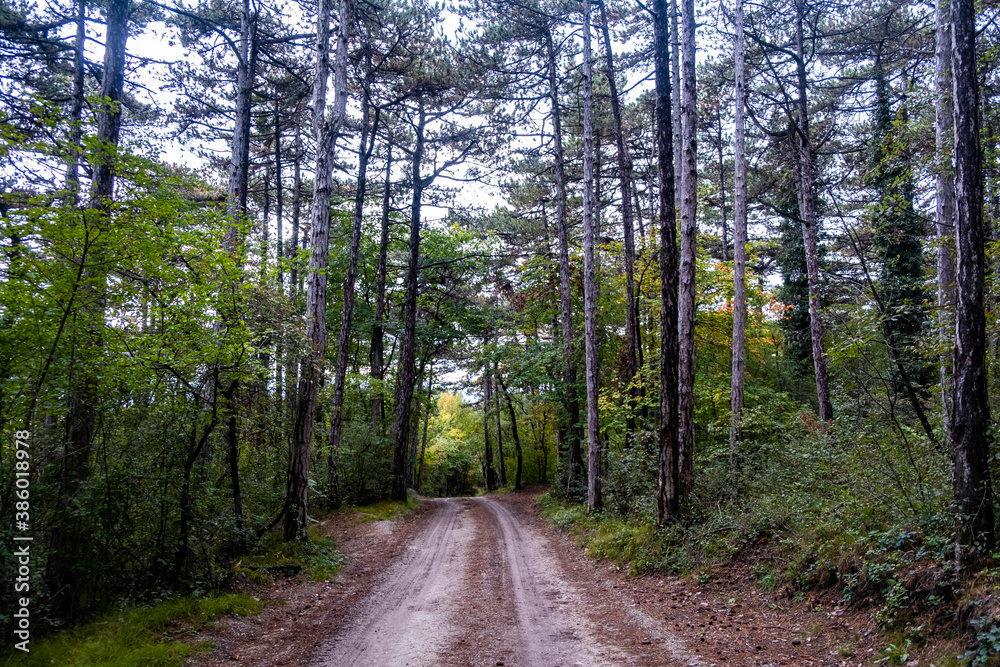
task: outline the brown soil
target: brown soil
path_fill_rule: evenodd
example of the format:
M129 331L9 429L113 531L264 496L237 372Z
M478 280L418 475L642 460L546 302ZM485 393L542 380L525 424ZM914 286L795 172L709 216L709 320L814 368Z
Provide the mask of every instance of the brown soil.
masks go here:
M329 667L368 666L458 667L462 666L553 667L637 665L769 667L779 665L853 666L871 664L882 649L865 613L842 610L816 599L796 603L754 590L747 566L735 564L707 583L664 576L628 576L605 563L586 559L570 538L540 517L533 503L535 492L488 497L423 500L420 509L395 522L359 523L339 513L324 525L349 560L335 582L309 583L291 579L276 581L265 593L276 602L256 618L226 619L219 629L198 638L214 642L215 649L194 664Z

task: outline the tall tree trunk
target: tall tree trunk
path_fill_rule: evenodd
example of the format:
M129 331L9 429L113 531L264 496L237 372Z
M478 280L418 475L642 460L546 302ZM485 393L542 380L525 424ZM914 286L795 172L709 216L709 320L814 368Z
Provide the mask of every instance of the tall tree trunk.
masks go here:
M632 165L626 147L614 65L612 45L604 1L598 0L605 48L606 68L615 135L623 227L624 249L624 265L626 277L626 318L625 327L626 349L626 366L624 375L633 383L639 366L640 351L639 342L639 324L634 272L635 248L632 197ZM635 431L634 413L637 394L636 388L630 385L628 392L630 398L626 418L626 446L631 446Z
M993 504L987 432L989 421L989 408L987 388L984 292L985 240L982 208L983 204L982 164L979 137L978 89L975 41L976 28L974 0L951 0L954 124L955 179L957 212L956 242L957 248L956 279L957 283L954 394L952 418L952 447L954 494L961 513L961 528L957 545L959 559L977 554L977 545L990 552L995 544ZM969 549L962 555L962 546Z
M484 364L483 382L484 386L483 404L484 424L485 460L485 474L487 489L489 491L496 489L496 483L492 457L493 453L490 441L490 435L491 431L489 421L489 413L492 400L492 387L489 376L489 368L487 364Z
M659 255L661 286L660 332L660 414L657 504L657 524L662 525L678 516L679 505L678 374L678 265L676 235L676 214L674 190L673 131L669 61L669 12L666 0L654 0L654 47L656 128L660 195L659 200L659 224L660 240Z
M286 540L308 540L308 480L317 398L327 340L325 317L331 192L336 140L346 116L348 43L354 22L354 0L340 0L340 24L336 44L334 105L330 116L326 116L327 81L330 66L329 57L330 7L327 1L320 2L317 20L317 58L313 94L313 127L318 139L311 223L311 255L308 272L306 314L307 332L307 347L300 374L295 430L290 454L287 508L285 513L284 536Z
M727 207L724 154L723 145L724 141L721 112L717 116L718 123L716 127L717 133L718 180L719 182L719 201L721 224L721 247L722 245L721 257L723 262L728 261L728 230Z
M257 17L251 17L249 0L242 0L240 11L240 39L238 43L235 118L229 166L227 204L230 219L223 245L232 253L238 253L245 233L249 175L249 159L252 99L257 51Z
M127 30L130 8L130 0L111 0L107 7L105 47L100 106L97 111L97 138L99 155L94 165L90 196L84 216L88 241L86 254L79 258L81 283L75 317L82 327L81 355L83 361L72 376L75 382L71 389L66 422L65 448L61 463L58 508L52 524L46 573L48 588L52 598L52 614L57 618L74 618L80 613L80 569L86 567L88 536L79 530L74 514L78 492L90 474L90 454L94 437L100 381L98 358L103 347L106 310L107 270L104 265L103 231L110 226L111 204L113 199L121 121L120 103L123 93Z
M936 29L936 95L935 99L936 131L936 233L938 241L937 266L937 292L940 335L943 343L950 347L955 335L953 312L956 294L955 279L955 191L953 158L954 120L952 100L951 26L949 12L950 0L938 0L935 11ZM940 368L942 415L946 436L949 442L952 438L951 427L953 360L951 350L941 355Z
M297 256L300 248L299 243L301 212L301 193L302 189L301 166L301 160L303 153L301 137L301 128L296 124L295 131L295 158L293 162L292 224L292 233L291 244L288 250L288 256L291 261L290 272L290 293L297 294L301 289L298 268Z
M86 0L77 0L76 35L74 47L74 70L72 99L69 120L70 128L68 161L66 175L66 187L72 197L73 203L77 203L80 188L79 177L79 166L82 143L83 130L82 125L82 110L85 102L84 77L84 56L86 36Z
M670 0L670 63L671 91L670 96L672 112L671 122L672 126L672 138L675 198L681 196L683 167L682 162L683 151L682 140L682 103L681 62L680 49L681 41L679 25L680 21L680 12L677 4L678 0Z
M276 262L278 273L278 286L280 295L285 295L284 271L285 257L283 222L283 206L284 200L282 166L280 110L279 103L276 98L274 113L274 135L275 193L276 235ZM283 364L285 355L282 337L280 334L276 342L275 357L275 393L276 403L279 408L283 404L284 390Z
M820 419L826 422L833 421L833 411L829 388L823 338L823 326L820 312L818 244L818 224L814 207L812 162L813 156L810 134L803 28L805 9L805 0L796 0L796 63L798 90L798 114L796 130L798 135L797 195L803 235L806 260L809 297L810 326L814 368Z
M496 413L497 440L498 460L498 465L500 477L500 487L504 489L507 485L507 477L505 456L503 448L503 440L501 413L502 413L500 393L494 383L493 390ZM495 371L499 374L498 366ZM496 377L493 381L496 382Z
M695 59L695 27L694 0L681 0L681 125L682 129L681 210L679 321L679 456L680 494L685 497L691 493L693 485L694 409L695 355L694 335L696 299L695 288L697 238L697 158L696 147L697 129Z
M734 112L735 117L734 142L735 173L734 178L734 280L731 396L730 461L735 467L739 462L739 450L743 441L741 421L744 404L745 340L747 311L745 294L746 288L747 199L745 139L745 54L743 0L736 0L734 29L735 33L734 53L735 69Z
M562 344L565 371L564 382L564 401L569 423L565 431L568 444L569 459L567 463L567 490L572 487L575 474L585 478L582 457L579 401L576 385L576 367L573 340L572 307L572 289L569 265L569 239L565 166L563 149L561 117L556 69L556 56L551 33L547 31L545 35L548 61L549 90L552 116L554 161L554 178L556 190L559 255Z
M359 159L358 176L353 215L348 271L343 284L342 318L338 338L338 347L334 383L328 458L328 476L327 485L328 501L331 508L340 508L342 500L337 470L343 420L344 389L347 367L347 357L353 313L355 286L359 259L367 181L367 166L374 147L381 112L377 108L373 125L369 130L371 104L367 90L362 97L362 128L359 146Z
M421 490L425 459L429 421L432 409L433 385L433 364L431 364L428 370L427 397L427 401L420 452L418 468L414 487L418 495Z
M234 380L223 394L227 408L225 438L226 436L227 452L226 457L229 469L235 522L238 539L242 539L244 531L243 506L239 470L238 421L236 408L237 394L240 385Z
M506 399L509 417L511 421L511 428L516 454L516 466L514 490L518 491L522 489L522 479L523 459L522 448L518 432L516 415L511 398L505 386L498 368L497 371L497 379L500 387ZM544 474L540 476L544 483Z
M384 394L382 383L384 376L384 330L387 258L389 235L389 223L391 208L391 190L392 146L391 141L387 146L386 171L380 231L375 312L375 320L372 331L371 348L371 376L375 382L374 395L372 401L372 422L376 435L382 436L385 421Z
M257 16L251 17L249 0L243 0L240 9L240 39L238 43L235 118L229 166L227 205L229 219L223 243L224 247L234 259L241 277L245 250L243 245L246 234L249 179L249 160L252 98L257 54ZM227 378L228 383L222 393L226 400L224 420L234 514L237 533L243 534L242 501L240 487L238 460L239 447L238 420L240 381L236 378ZM227 328L240 317L234 310L235 293L232 300L221 309L221 327Z
M583 121L583 236L584 258L584 315L585 361L587 404L588 455L588 509L592 511L602 506L600 479L601 442L600 440L598 402L598 357L596 316L597 286L594 241L595 205L594 196L594 159L593 102L592 88L593 78L590 20L591 12L591 0L583 0L583 83L582 87Z
M420 396L416 396L416 410L411 415L411 431L406 476L406 487L411 488L415 487L416 474L417 452L419 440L420 411L421 405Z
M286 249L286 255L289 260L289 276L288 293L293 306L297 314L300 289L297 258L299 249L299 239L301 208L301 191L302 185L300 164L302 155L301 130L297 124L295 130L293 169L292 212L291 225L291 237L289 245ZM285 415L294 415L297 411L298 360L293 348L288 351L285 360Z
M408 261L403 316L403 336L400 349L399 372L395 393L395 407L390 437L394 445L394 461L392 491L392 499L406 500L405 478L408 428L410 421L415 378L415 333L418 287L420 228L420 215L423 191L429 182L421 176L421 164L424 151L426 116L422 100L418 114L412 169L412 196Z

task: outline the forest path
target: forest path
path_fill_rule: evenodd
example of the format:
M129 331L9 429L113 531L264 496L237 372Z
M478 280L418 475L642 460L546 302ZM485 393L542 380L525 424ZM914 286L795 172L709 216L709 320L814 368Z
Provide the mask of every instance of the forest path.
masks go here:
M385 569L369 596L354 609L350 620L315 652L310 663L316 667L417 667L481 665L504 665L508 667L592 667L609 665L696 665L703 664L684 650L681 643L667 634L651 632L644 614L626 613L619 604L609 613L603 592L574 584L566 575L550 539L524 509L495 497L424 500L430 509L419 532L411 538L403 554ZM650 636L657 639L654 652Z
M587 558L571 537L540 516L534 501L541 489L475 498L422 499L419 508L394 521L367 521L354 512L335 513L320 526L347 556L346 566L334 580L319 583L280 577L257 593L276 602L254 617L228 617L192 641L212 641L214 649L189 661L192 667L221 667L238 664L260 667L496 667L698 667L857 667L878 658L882 649L867 610L840 609L836 592L794 603L784 595L754 588L756 560L735 561L725 568L703 570L700 577L682 579L657 573L632 577L608 563Z

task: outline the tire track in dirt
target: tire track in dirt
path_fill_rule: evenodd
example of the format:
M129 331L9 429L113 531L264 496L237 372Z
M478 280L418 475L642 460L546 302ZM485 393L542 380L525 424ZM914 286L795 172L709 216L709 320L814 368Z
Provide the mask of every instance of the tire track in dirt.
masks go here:
M469 500L424 500L439 505L430 524L416 535L402 556L387 569L371 594L354 611L354 618L315 652L311 664L317 667L417 667L439 664L446 653L445 648L458 629L454 601L461 596L460 583L467 564L469 547L475 531L471 521L461 515L469 508Z
M575 611L582 603L579 593L565 581L542 539L515 517L507 506L488 497L475 499L488 510L494 523L492 534L500 543L507 589L512 593L516 623L515 664L527 667L541 667L614 664L622 664L621 656L609 662L612 649L597 640L587 621Z

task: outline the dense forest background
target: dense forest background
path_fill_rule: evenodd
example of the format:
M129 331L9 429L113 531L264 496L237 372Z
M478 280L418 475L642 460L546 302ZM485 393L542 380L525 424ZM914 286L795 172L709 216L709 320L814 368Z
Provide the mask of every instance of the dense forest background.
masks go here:
M923 609L961 615L993 632L982 588L963 584L993 553L999 365L1000 57L996 7L967 1L763 2L488 0L465 2L154 2L150 0L54 0L42 6L5 0L0 6L0 432L0 580L13 581L14 514L30 506L35 614L57 627L113 605L226 586L236 562L277 531L286 541L309 541L310 513L419 493L451 496L548 482L558 521L606 521L605 551L628 548L633 566L683 571L767 541L786 551L785 565L760 570L764 584L786 581L796 590L835 585L874 603L884 627L904 627ZM902 574L919 561L937 573L918 585ZM0 612L9 619L15 602L5 587ZM17 494L26 470L31 496Z

